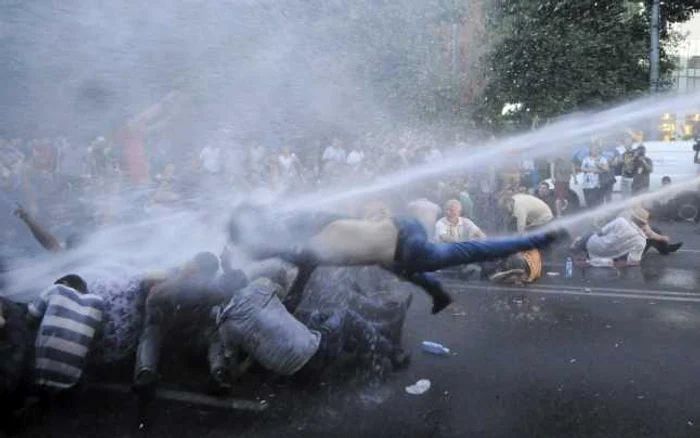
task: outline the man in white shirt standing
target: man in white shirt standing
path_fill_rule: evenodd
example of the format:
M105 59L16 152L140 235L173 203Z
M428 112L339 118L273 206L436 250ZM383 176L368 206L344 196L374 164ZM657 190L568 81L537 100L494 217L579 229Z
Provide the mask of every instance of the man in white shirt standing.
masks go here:
M462 206L459 200L451 199L445 203L445 216L436 222L435 229L435 242L452 242L482 239L486 237L485 233L471 220L462 216Z

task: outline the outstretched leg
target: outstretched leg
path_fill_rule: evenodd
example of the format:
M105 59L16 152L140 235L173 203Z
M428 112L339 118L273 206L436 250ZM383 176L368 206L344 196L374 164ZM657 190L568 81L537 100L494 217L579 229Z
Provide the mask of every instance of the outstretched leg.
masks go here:
M453 301L450 295L445 291L440 282L434 274L423 272L416 272L406 275L402 275L404 278L425 290L432 298L433 302L432 313L434 314L438 313L446 307L450 305Z
M500 259L521 251L545 248L562 236L563 232L548 232L525 236L462 242L433 244L427 243L416 251L408 251L409 258L402 261L405 269L416 272L425 271L433 271L453 266Z

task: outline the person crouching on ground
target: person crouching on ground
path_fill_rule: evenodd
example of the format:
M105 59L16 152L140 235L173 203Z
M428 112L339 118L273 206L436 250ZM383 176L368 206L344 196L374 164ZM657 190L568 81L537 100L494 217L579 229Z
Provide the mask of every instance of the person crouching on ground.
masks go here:
M233 291L233 297L225 306L216 310L215 315L222 347L230 358L232 352L240 349L269 371L286 376L294 375L306 378L317 379L319 374L339 356L345 347L347 335L360 333L363 338L371 341L372 351L379 356L389 358L395 369L407 365L408 358L400 348L394 346L369 323L352 311L345 309L312 312L305 324L294 316L295 306L287 300L283 303L279 297L283 293L286 274L281 270L277 276L257 278L242 289Z
M588 263L593 266L603 267L607 266L620 268L639 265L644 254L652 247L656 248L662 255L677 251L683 243L669 244L669 238L652 230L649 224L649 213L641 207L636 207L629 212L607 223L599 232L590 234L579 238L572 244L572 250L587 257Z
M83 374L86 358L101 327L103 316L103 300L98 296L88 292L86 283L80 276L72 274L58 279L55 284L43 292L34 302L29 305L27 317L31 323L39 325L35 343L35 384L41 388L51 392L73 388L79 381Z
M155 388L158 378L157 373L163 339L176 328L186 325L197 325L196 321L208 318L211 307L225 301L227 297L214 285L215 276L219 268L219 260L213 253L201 252L176 272L164 280L154 283L148 292L145 307L145 324L137 347L134 376L134 391L146 394Z

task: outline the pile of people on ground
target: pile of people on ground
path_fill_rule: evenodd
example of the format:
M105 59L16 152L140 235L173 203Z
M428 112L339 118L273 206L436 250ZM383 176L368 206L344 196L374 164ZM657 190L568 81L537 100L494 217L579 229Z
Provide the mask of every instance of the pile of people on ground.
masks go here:
M157 384L162 345L168 338L187 339L191 349L207 358L211 377L220 391L231 387L254 364L273 374L313 380L346 350L360 358L380 356L389 371L407 367L410 357L400 344L368 322L366 317L345 307L298 310L308 283L317 268L324 266L376 266L424 290L432 300L432 313L439 313L453 302L440 280L440 271L477 265L484 280L522 284L536 281L543 274L543 261L553 245L569 237L565 231L547 226L556 217L548 205L536 196L517 192L501 199L500 205L515 234L491 238L471 219L462 215L464 204L458 199L449 199L442 209L426 198L415 199L393 216L391 206L379 201L365 202L357 215L302 211L281 213L266 205L243 203L235 208L227 227L228 244L219 257L211 252L199 252L188 263L164 273L151 273L110 287L76 273L65 273L27 305L0 299L0 340L3 350L1 374L4 413L20 407L30 397L49 397L79 386L88 363L102 364L126 360L134 364L133 388L140 394L151 394ZM680 248L651 226L649 212L638 205L608 222L595 232L576 239L569 249L580 261L596 266L636 266L651 247L666 255ZM40 244L52 252L70 251L84 242L77 237L63 244L20 207L16 213ZM233 266L231 252L242 252L260 264ZM290 265L297 273L290 276ZM321 293L333 295L333 289Z

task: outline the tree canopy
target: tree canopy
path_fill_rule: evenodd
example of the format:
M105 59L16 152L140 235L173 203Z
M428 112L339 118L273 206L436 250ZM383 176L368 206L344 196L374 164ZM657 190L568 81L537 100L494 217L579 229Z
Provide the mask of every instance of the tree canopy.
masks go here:
M522 103L522 110L512 116L511 121L517 124L528 124L534 117L547 118L643 94L649 89L649 69L648 62L650 31L648 10L638 3L615 0L512 0L494 3L488 15L489 47L482 64L488 82L476 114L478 120L496 127L504 121L501 111L504 105L510 103ZM687 20L695 10L700 9L700 2L687 1L665 1L662 12L670 23ZM666 49L670 36L664 32L661 51L661 73L669 72L673 65Z

